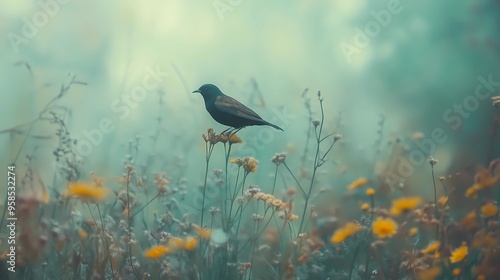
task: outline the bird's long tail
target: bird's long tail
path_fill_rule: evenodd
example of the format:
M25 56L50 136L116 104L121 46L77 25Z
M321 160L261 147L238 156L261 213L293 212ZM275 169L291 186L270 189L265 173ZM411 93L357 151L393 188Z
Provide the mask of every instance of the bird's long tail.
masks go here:
M283 129L278 126L268 122L266 122L266 124L278 130L285 131Z

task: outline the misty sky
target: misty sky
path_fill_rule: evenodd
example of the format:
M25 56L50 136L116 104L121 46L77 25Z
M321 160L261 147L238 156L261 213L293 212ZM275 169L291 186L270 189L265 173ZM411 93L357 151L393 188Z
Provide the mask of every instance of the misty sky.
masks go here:
M85 133L101 127L103 120L105 128L113 127L112 133L104 133L103 145L96 145L87 159L89 166L106 165L105 155L122 156L120 151L136 135L147 136L154 132L157 118L163 118L163 128L170 135L191 141L198 157L200 135L210 126L221 132L224 127L214 122L205 111L202 97L190 93L204 83L215 83L224 92L250 106L263 117L285 128L285 133L272 134L273 142L257 155L266 161L275 153L295 147L301 151L308 122L301 93L308 87L316 119L319 115L315 95L320 89L325 100L326 124L335 131L339 112L342 118L340 131L351 149L369 150L376 138L377 120L384 114L386 141L395 133L406 137L419 130L428 138L434 128L442 128L448 137L447 144L438 146L435 152L444 170L453 163L455 145L475 143L487 135L493 108L489 100L479 100L461 115L454 104L463 104L481 82L477 77L499 81L498 1L426 2L414 1L277 1L263 2L243 0L199 1L91 1L69 0L16 1L10 0L0 2L0 97L0 130L33 120L48 102L58 94L61 85L74 75L87 86L75 85L59 104L72 109L68 124L75 138L85 139ZM8 134L1 134L0 143L7 149L0 154L11 161L22 137L11 139ZM54 131L48 123L34 128L34 134L45 135ZM241 134L248 139L257 132L247 128ZM276 112L290 115L291 122L284 122ZM256 82L261 95L254 93L252 80ZM159 104L159 92L163 94L163 103ZM23 64L29 64L30 72Z

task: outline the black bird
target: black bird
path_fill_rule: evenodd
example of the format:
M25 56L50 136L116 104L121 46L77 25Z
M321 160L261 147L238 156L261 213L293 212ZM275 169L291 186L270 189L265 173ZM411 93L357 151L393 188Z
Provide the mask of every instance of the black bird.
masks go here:
M204 98L206 110L207 110L214 120L220 123L234 128L238 130L247 126L260 125L268 125L276 129L283 131L283 129L262 119L259 115L252 110L233 98L226 95L220 91L218 87L212 84L206 84L201 86L198 90L193 91L193 93L200 93Z

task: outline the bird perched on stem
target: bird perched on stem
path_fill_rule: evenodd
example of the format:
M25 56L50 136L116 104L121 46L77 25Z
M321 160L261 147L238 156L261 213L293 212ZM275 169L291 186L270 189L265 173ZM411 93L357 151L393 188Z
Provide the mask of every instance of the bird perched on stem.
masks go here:
M247 126L260 125L268 125L276 129L283 131L283 129L262 119L258 114L235 99L226 95L220 91L218 87L212 84L206 84L201 86L198 90L193 91L193 93L200 93L204 99L206 109L213 119L220 123L231 127L238 130Z

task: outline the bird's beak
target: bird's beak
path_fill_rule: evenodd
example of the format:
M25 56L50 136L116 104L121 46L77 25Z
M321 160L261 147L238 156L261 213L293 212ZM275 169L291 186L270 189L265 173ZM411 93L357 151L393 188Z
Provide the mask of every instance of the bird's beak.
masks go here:
M198 89L192 92L193 93L200 93L202 92Z

